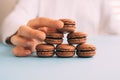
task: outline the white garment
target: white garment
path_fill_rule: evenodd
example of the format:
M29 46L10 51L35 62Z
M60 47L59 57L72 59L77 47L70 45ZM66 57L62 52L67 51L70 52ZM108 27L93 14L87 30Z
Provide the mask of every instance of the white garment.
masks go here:
M4 21L2 27L2 37L3 41L5 41L7 37L8 37L15 33L18 29L20 25L25 25L28 21L29 20L36 17L47 17L55 19L65 18L69 18L75 20L77 24L76 27L76 31L80 31L85 32L90 35L94 35L107 33L112 34L120 34L119 26L120 26L112 15L110 9L109 1L107 0L20 0L18 4L17 4L15 8L11 13Z

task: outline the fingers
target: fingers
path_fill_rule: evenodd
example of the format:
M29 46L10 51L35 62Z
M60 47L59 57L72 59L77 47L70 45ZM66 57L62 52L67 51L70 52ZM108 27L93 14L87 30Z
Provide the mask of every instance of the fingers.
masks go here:
M33 40L35 44L33 46L29 47L17 46L12 49L14 50L12 50L14 55L18 57L23 57L30 56L33 51L34 53L36 49L35 48L37 44L41 44L42 42L39 41L34 39L35 40Z
M25 56L29 56L34 50L35 52L35 49L36 43L34 39L37 39L38 41L39 42L45 39L46 36L44 32L37 30L35 30L27 26L21 26L18 31L16 35L12 36L11 39L12 44L16 45L15 49L14 47L13 50L13 54L16 56L20 57Z
M56 28L47 28L47 33L58 32Z
M39 27L43 27L43 26L57 28L58 29L63 27L64 23L62 21L58 20L50 19L51 18L39 17L41 18L36 18L29 21L27 25L31 27L31 28L38 29Z
M17 46L30 47L31 47L35 44L33 40L32 39L28 39L24 37L17 35L15 35L11 37L11 40L12 44L16 45Z
M46 33L54 32L58 32L56 28L45 27L41 27L37 29Z
M19 29L17 34L24 37L28 38L33 39L33 38L38 40L43 41L46 37L45 33L41 31L37 30L35 30L27 26L21 26Z
M37 29L41 31L42 31L46 33L47 33L48 29L47 27L41 27Z
M15 46L17 47L13 48L13 54L18 57L25 57L31 55L31 51L20 46Z

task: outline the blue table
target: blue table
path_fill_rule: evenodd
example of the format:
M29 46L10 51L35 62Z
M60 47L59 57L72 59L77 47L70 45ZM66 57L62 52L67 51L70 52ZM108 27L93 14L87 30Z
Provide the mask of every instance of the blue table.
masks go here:
M92 37L88 37L88 43L92 43L92 44L96 45L97 49L97 54L92 58L80 58L76 57L70 58L59 58L55 57L49 58L39 58L35 56L35 54L29 57L17 57L13 56L11 51L12 47L4 45L5 44L0 43L0 80L120 80L120 36L93 36L95 37L90 36Z

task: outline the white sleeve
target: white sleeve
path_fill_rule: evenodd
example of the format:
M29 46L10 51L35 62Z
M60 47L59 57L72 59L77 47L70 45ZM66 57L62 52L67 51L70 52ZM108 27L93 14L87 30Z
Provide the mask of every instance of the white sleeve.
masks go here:
M3 22L1 28L2 26L1 30L1 34L2 40L5 44L5 40L9 37L15 33L16 33L16 32L20 26L20 25L24 25L28 22L27 21L33 18L37 17L38 13L38 6L39 8L38 3L39 5L38 1L40 0L19 0L18 4L17 4L11 13L7 16Z
M113 14L112 8L110 4L110 0L101 0L103 1L101 7L102 5L101 10L101 14L100 27L100 31L104 32L102 33L112 34L113 35L120 34L120 20L117 19L115 14Z

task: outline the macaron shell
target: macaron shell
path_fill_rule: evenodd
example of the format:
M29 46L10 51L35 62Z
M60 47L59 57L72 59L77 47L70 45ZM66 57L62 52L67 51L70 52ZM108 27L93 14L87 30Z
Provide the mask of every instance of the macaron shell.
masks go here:
M66 44L62 44L57 46L56 45L56 50L58 50L61 51L59 50L64 51L75 51L75 47L72 45Z
M71 44L82 44L86 42L86 38L80 38L82 39L77 38L79 39L75 38L77 39L68 39L68 43Z
M52 51L56 48L52 45L44 44L39 44L36 46L36 50L39 51Z
M54 51L50 51L48 52L37 52L37 56L40 57L50 57L54 56Z
M74 24L72 25L76 24L74 20L68 19L58 19L61 21L65 24Z
M69 52L65 51L67 52L56 52L56 55L59 57L73 57L75 54L75 52Z
M46 36L48 38L56 38L54 39L59 38L63 38L65 36L61 33L47 33Z
M91 57L95 55L97 53L94 51L84 52L80 52L78 51L76 52L77 56L82 57Z
M48 44L62 44L63 40L64 39L51 39L47 38L46 40L45 38L45 42Z
M85 43L85 44L78 45L76 48L78 50L96 50L96 47L94 45Z
M87 34L83 32L72 32L74 33L69 33L67 36L68 40L70 38L86 38Z

